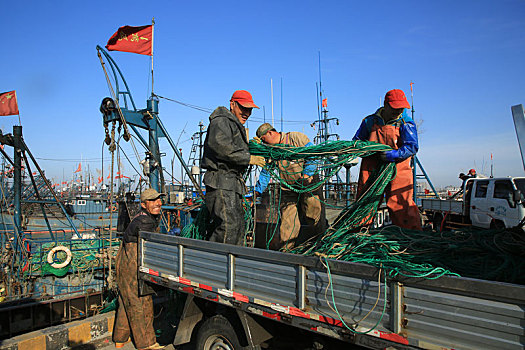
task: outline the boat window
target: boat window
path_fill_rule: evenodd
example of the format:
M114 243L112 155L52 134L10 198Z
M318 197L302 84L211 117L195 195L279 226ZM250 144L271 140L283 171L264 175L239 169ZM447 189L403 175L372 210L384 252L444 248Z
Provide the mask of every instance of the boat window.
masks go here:
M86 200L78 200L77 203L77 205L86 205Z
M475 197L478 198L485 198L487 193L487 190L489 182L488 180L484 180L482 181L478 181L476 185Z
M74 205L76 204L76 200L73 200L69 201L69 204Z

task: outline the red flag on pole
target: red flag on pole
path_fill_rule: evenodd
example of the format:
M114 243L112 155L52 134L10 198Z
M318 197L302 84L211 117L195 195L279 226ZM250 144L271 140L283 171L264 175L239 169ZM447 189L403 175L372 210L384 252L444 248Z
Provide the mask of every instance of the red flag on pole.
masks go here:
M76 173L81 172L81 164L80 162L76 171L73 172Z
M152 25L147 25L138 27L128 26L120 27L109 40L106 47L109 51L117 51L128 52L152 56Z
M322 100L322 107L327 108L327 98L326 98Z
M0 116L4 116L17 115L19 114L16 95L16 91L12 91L8 92L0 93Z

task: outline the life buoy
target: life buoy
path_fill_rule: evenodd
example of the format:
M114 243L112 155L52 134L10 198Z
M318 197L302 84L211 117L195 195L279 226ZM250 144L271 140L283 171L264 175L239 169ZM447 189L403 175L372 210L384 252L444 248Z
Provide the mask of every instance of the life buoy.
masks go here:
M57 246L50 250L47 257L47 261L51 266L52 267L58 269L62 268L66 266L70 263L72 259L72 255L70 250L67 247L63 246ZM59 263L54 262L54 254L58 252L58 251L62 251L66 253L66 258L63 262Z
M115 212L117 210L116 206L111 206L110 209L110 211Z

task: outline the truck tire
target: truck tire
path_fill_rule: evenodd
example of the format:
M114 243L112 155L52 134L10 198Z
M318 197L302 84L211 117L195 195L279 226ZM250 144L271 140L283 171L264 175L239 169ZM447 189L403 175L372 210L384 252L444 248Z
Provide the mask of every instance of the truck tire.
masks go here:
M222 315L215 315L205 321L198 330L195 341L195 350L241 350L242 348L236 333L230 322Z

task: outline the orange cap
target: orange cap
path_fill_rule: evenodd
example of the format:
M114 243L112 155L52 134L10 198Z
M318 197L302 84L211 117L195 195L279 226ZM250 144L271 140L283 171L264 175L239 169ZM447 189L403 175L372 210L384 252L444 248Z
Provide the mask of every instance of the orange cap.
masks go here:
M409 104L403 91L398 89L394 89L389 91L388 91L385 97L384 104L388 103L391 107L395 109L404 108L410 108L410 104Z
M239 103L241 105L246 108L260 108L254 104L252 96L248 91L242 90L238 90L233 93L233 94L230 101L234 101Z

